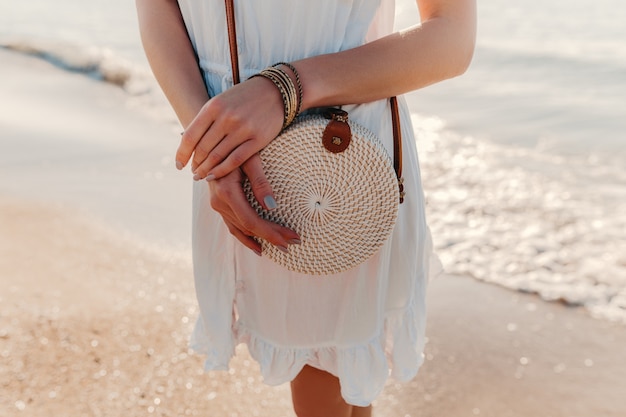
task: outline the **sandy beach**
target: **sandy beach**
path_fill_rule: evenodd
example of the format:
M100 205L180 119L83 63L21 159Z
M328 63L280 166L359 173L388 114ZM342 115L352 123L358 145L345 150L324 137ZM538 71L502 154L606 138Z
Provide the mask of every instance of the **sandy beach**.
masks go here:
M55 68L45 61L0 49L0 296L0 416L187 416L292 416L288 386L268 387L262 383L257 367L242 347L232 362L231 372L202 372L202 358L188 352L187 341L196 314L188 246L190 185L188 176L173 169L172 154L178 139L172 125L154 120L135 109L137 103L115 87ZM623 354L626 343L626 326L592 318L585 310L542 301L537 297L482 283L465 276L442 276L430 283L427 361L415 380L407 384L390 383L375 404L375 417L460 416L620 417L626 415L626 361Z

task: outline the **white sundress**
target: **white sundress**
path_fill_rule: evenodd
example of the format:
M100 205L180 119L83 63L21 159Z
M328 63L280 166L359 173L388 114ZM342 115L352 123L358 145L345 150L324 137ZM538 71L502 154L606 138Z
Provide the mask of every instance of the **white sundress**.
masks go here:
M227 370L237 344L246 343L253 358L259 362L264 381L272 386L291 381L306 364L329 372L340 379L342 396L350 405L367 406L380 394L389 375L400 381L412 380L423 361L425 318L425 296L431 253L430 234L425 221L423 196L413 132L406 103L399 97L404 154L405 202L400 206L397 224L389 241L368 261L344 273L328 276L309 276L287 271L266 258L257 256L231 236L221 218L210 206L207 185L202 181L195 183L193 191L193 266L200 313L190 347L206 356L206 370ZM243 80L272 64L352 48L392 32L394 12L394 0L259 0L235 1L240 69ZM196 50L209 94L215 96L232 85L224 4L221 0L179 0L179 5L191 40ZM392 155L392 130L388 99L362 105L344 106L352 119L367 127L380 137Z

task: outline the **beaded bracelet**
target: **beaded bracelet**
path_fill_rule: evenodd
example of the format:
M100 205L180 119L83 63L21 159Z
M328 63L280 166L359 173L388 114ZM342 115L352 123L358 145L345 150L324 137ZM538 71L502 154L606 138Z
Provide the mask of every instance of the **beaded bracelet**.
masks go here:
M291 64L283 63L278 63L265 69L251 77L261 76L268 79L273 82L279 91L283 100L284 109L283 130L290 125L300 112L302 101L302 86L297 72ZM278 66L285 65L293 71L296 77L297 89L288 73Z
M296 82L298 89L298 100L297 115L299 115L301 111L302 102L303 98L303 89L299 74L295 66L290 63L284 62L279 62L275 64L274 63L273 67L278 67L281 65L288 67L294 74Z
M265 76L271 79L276 85L285 90L287 98L285 127L291 124L297 115L298 111L298 98L296 88L293 82L287 73L282 69L274 67L269 67L262 71L261 75Z

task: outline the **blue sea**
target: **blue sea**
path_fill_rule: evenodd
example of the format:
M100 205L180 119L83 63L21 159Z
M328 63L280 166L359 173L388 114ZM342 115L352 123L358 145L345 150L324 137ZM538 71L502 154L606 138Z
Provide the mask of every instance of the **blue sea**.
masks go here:
M536 293L545 299L585 306L598 318L626 322L626 23L626 2L615 0L598 0L594 2L550 0L517 2L485 0L479 1L479 29L475 58L466 75L406 95L413 113L431 227L438 252L448 272L465 274L519 291ZM43 57L62 67L121 86L133 99L142 98L148 112L175 122L171 111L158 93L141 48L134 5L132 0L32 0L20 2L0 0L0 45ZM397 1L397 28L402 28L419 21L414 1Z

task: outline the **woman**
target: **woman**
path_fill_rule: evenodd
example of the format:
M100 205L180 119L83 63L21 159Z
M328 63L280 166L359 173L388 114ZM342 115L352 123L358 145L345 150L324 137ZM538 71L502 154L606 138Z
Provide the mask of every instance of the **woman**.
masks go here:
M193 227L194 276L201 311L191 346L207 355L206 369L225 369L237 343L247 343L252 356L259 361L264 380L271 385L291 381L294 407L298 416L371 416L370 402L380 393L389 374L402 381L413 378L422 362L424 339L424 300L431 251L412 127L405 102L399 99L404 152L405 202L400 206L396 228L381 250L361 265L335 276L311 277L282 269L262 256L261 247L254 237L261 237L285 251L300 242L297 232L260 219L246 200L241 185L244 175L250 179L256 199L268 210L277 205L257 155L281 130L284 116L283 98L273 83L265 77L248 78L277 62L289 62L299 74L303 87L302 110L342 103L352 118L377 134L389 151L393 146L387 98L464 73L472 57L475 34L475 0L417 0L423 24L392 35L394 0L235 1L239 63L243 82L233 87L223 0L136 0L144 47L155 75L185 129L175 160L178 170L190 164L194 176ZM286 65L282 69L294 80L296 73Z

